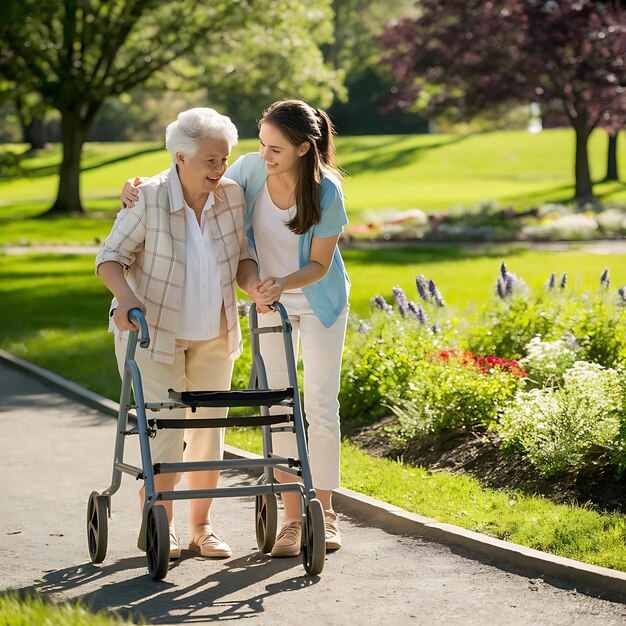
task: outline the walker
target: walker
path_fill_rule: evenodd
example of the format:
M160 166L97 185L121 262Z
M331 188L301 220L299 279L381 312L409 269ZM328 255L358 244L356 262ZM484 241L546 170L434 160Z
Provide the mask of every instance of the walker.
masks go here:
M188 499L251 496L255 497L255 526L258 549L265 554L271 552L277 536L277 493L294 492L300 493L302 528L302 559L306 573L317 576L323 569L325 554L325 529L323 508L313 488L291 336L292 330L286 311L279 301L274 306L280 314L282 325L259 328L255 305L251 306L249 312L252 364L248 389L225 391L177 391L169 389L169 401L146 403L144 399L140 370L135 360L136 343L146 349L149 345L149 330L143 314L137 309L129 310L129 318L138 328L129 333L120 398L111 485L101 493L94 491L89 496L87 511L87 536L89 553L92 563L101 563L106 556L112 495L118 491L123 472L144 481L145 496L140 537L145 543L148 570L154 580L166 578L169 562L169 528L166 512L160 501ZM258 425L262 426L263 456L257 459L231 459L218 461L167 463L152 463L149 439L160 428L210 428ZM248 470L263 467L263 474L257 484L203 490L155 491L154 474L230 469ZM290 387L280 389L269 389L264 362L260 352L260 333L282 332ZM202 419L147 418L146 409L154 412L190 406L193 412L198 407L257 407L258 415ZM288 431L295 433L299 458L277 457L272 450L272 432ZM125 438L138 435L142 468L123 462ZM274 468L301 477L303 482L275 483ZM270 406L293 407L293 414L269 415ZM136 411L136 427L129 428L129 409ZM275 426L288 422L290 426Z

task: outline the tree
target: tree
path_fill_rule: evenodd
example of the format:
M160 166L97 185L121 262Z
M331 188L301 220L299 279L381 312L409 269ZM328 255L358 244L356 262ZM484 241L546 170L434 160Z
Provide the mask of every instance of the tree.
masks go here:
M251 27L272 4L273 0L217 0L213 2L154 0L5 0L3 21L0 25L0 74L23 85L42 96L43 101L60 112L63 150L57 197L49 213L83 212L79 190L80 158L83 144L105 99L123 93L155 76L196 48L213 55L228 37L229 32ZM314 4L324 5L326 0L317 0ZM282 19L289 20L289 12Z
M335 96L344 94L343 79L345 73L325 61L320 47L334 37L331 26L332 12L328 1L302 2L298 0L275 0L265 3L264 9L256 14L254 20L229 29L217 43L194 51L181 61L172 65L167 81L168 89L205 90L209 102L228 112L243 136L256 136L257 130L256 122L264 108L280 98L298 97L325 108L331 104Z
M395 106L423 109L434 115L452 111L460 116L470 117L485 107L522 101L559 102L575 133L575 195L580 202L594 198L586 144L592 130L619 115L623 107L626 82L626 10L605 2L585 0L450 0L444 3L437 0L422 0L418 17L391 23L378 41L387 50L386 59L390 64L397 83L391 96Z

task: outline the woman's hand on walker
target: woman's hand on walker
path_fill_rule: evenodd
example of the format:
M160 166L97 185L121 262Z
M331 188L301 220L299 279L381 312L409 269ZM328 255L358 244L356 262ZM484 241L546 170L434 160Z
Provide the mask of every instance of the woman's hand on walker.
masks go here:
M283 289L283 284L282 279L275 277L269 277L262 282L258 289L262 304L272 304L280 299Z
M145 316L147 311L145 306L134 294L119 301L113 316L113 320L117 328L122 332L136 330L137 328L128 318L128 314L131 309L139 309Z
M259 291L259 287L263 284L261 280L257 280L252 286L248 294L252 299L256 306L257 313L267 313L275 310L269 305L274 302L267 303L265 296L261 295Z
M132 208L138 200L139 196L139 192L136 188L141 182L141 178L135 178L133 185L128 182L126 182L122 190L121 195L121 201L124 208Z

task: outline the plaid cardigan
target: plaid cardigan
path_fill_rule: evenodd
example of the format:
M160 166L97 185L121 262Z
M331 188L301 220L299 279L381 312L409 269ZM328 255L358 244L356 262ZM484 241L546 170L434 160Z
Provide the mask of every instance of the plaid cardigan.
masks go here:
M185 275L185 216L183 195L175 164L170 169L144 181L140 186L140 200L133 209L122 209L118 214L114 225L96 258L96 273L100 264L107 261L116 261L125 268L126 279L138 298L143 301L147 309L146 320L150 330L151 343L148 351L150 359L173 364L175 341ZM215 202L213 210L206 213L221 274L222 293L228 332L228 348L231 358L237 358L243 349L237 309L235 286L236 273L240 261L252 258L248 250L244 227L245 203L242 189L231 180L223 178L214 194ZM121 335L111 320L109 329ZM116 298L112 298L111 309L117 306Z

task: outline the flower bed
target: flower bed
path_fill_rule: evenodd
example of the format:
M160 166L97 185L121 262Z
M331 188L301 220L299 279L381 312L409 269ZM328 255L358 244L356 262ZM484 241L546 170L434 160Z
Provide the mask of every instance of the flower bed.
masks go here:
M446 211L427 213L418 209L403 211L389 210L365 215L365 223L348 225L343 236L344 241L374 240L385 241L427 241L434 242L457 241L465 242L544 241L583 241L607 239L622 239L626 237L626 207L618 205L587 204L582 207L551 203L523 211L517 211L512 207L500 207L496 202L487 201L474 208L456 207Z
M534 294L503 262L496 278L493 301L469 319L448 315L444 299L434 283L423 276L415 278L419 304L409 300L401 288L393 287L395 303L388 303L380 295L372 298L373 313L366 319L351 318L344 356L341 397L342 417L350 426L362 426L386 415L395 415L382 431L398 454L455 429L487 429L498 433L504 450L520 455L545 477L580 470L592 465L609 469L619 478L626 467L626 311L623 288L612 292L607 270L602 274L597 293L580 293L568 288L567 277L549 277L543 290Z

